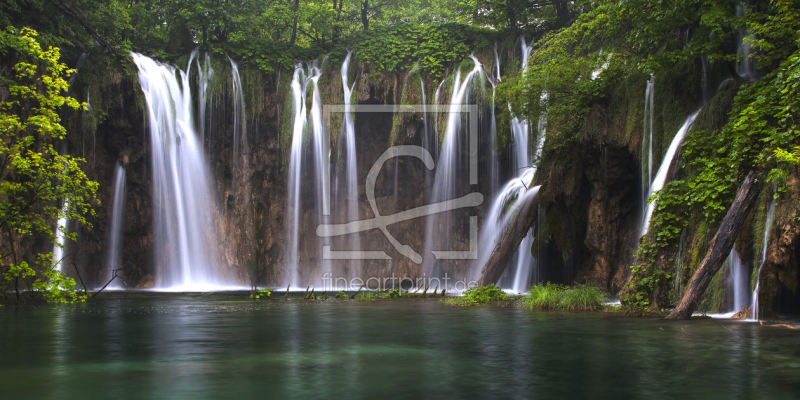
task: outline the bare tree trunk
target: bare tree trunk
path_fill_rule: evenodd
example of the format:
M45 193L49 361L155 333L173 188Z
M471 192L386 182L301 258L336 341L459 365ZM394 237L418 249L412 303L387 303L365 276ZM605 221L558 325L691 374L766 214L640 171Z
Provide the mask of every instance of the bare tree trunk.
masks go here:
M496 244L492 254L487 263L483 266L482 275L477 284L481 286L491 283L497 283L513 255L530 228L536 220L538 216L538 196L531 196L522 204L520 204L517 215L512 217L507 228L499 242ZM530 251L530 249L525 249L525 251Z
M689 319L697 306L699 298L703 295L708 286L730 252L746 218L754 204L761 185L760 178L754 171L750 171L737 193L734 201L716 234L709 244L709 250L689 282L678 306L668 315L666 319Z

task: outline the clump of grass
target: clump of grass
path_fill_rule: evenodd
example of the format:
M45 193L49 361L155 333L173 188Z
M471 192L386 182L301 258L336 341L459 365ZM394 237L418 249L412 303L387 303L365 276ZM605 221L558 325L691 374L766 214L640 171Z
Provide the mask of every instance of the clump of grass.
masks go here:
M366 301L370 302L375 300L377 297L375 293L370 291L361 291L355 296L356 300L362 301Z
M493 284L472 288L465 291L462 296L458 297L443 298L441 301L446 304L464 306L471 306L482 305L492 301L500 301L513 299L513 296L503 292L501 288L497 287Z
M576 311L591 311L602 307L604 294L598 288L588 285L578 285L572 288L557 284L549 283L544 284L538 284L531 287L528 292L518 303L522 307L537 309L560 309Z
M349 296L343 291L339 291L334 297L337 299L347 299Z
M553 309L558 308L561 295L567 288L563 285L551 283L544 284L538 284L530 287L527 294L520 299L519 303L522 307L537 309Z
M565 290L562 294L558 304L559 308L576 311L592 311L602 307L604 294L597 288L589 285L579 285L572 288Z

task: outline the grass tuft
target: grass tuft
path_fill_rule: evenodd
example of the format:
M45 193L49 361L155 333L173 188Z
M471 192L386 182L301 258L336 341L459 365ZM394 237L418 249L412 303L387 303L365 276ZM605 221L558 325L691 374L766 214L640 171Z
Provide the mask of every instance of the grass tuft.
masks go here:
M575 311L590 311L602 308L604 295L601 290L595 287L587 285L580 285L570 288L563 285L550 283L533 285L529 290L529 293L521 298L518 304L522 307L534 309L561 309Z

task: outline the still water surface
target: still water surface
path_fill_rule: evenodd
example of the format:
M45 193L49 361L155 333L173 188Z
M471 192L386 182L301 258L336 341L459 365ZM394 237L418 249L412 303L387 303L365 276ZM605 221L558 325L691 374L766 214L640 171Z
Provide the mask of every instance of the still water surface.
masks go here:
M370 303L354 301L248 300L245 293L197 294L133 293L103 293L85 306L0 306L0 399L252 399L256 398L309 399L465 399L469 398L550 399L698 398L703 399L800 398L800 331L765 327L753 323L701 320L678 322L595 313L541 312L491 306L470 308L446 306L433 299L380 300Z

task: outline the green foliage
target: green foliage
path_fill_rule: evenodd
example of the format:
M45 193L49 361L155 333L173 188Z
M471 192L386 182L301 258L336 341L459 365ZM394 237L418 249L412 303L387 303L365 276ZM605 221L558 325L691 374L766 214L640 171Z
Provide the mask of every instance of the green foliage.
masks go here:
M357 294L355 298L356 300L369 302L373 301L377 298L379 298L379 296L377 296L375 292L369 291L362 291Z
M541 309L554 309L559 307L560 299L564 291L568 288L563 285L551 283L533 285L528 289L528 293L519 300L519 305L526 308Z
M440 300L446 304L462 306L474 306L487 304L488 302L501 301L513 299L513 296L506 293L500 288L495 286L496 285L492 284L467 289L462 296L446 298Z
M27 28L20 31L10 28L0 34L0 51L7 60L16 60L11 75L0 75L0 86L7 87L9 96L0 103L0 217L0 234L5 235L8 253L1 258L6 290L12 278L17 288L20 279L36 277L30 271L29 264L21 260L15 245L25 237L38 236L55 243L56 235L53 229L53 221L65 218L88 227L87 215L95 215L90 203L96 200L97 183L90 181L80 168L81 159L59 154L53 146L54 141L66 138L66 129L60 124L59 109L63 106L74 109L85 107L74 99L63 95L68 86L64 78L74 72L58 61L60 56L59 49L51 47L44 51L36 40L36 32ZM73 280L65 277L58 269L59 260L52 262L52 254L37 254L37 264L41 277L36 278L32 286L51 302L82 301L86 298L75 294ZM75 240L77 234L67 232L66 226L55 226L69 240ZM66 206L60 207L58 201L63 201Z
M402 297L406 294L402 289L398 288L394 289L392 289L387 292L388 297L394 298L398 298Z
M259 299L263 298L266 299L270 299L272 294L272 290L268 288L266 289L256 289L255 294L250 296L251 299Z
M337 292L334 297L337 299L346 299L349 297L345 292L341 291Z
M354 52L361 61L372 64L380 71L394 71L410 68L419 60L419 67L422 72L435 80L441 79L444 73L446 63L466 58L475 48L491 48L495 34L488 30L453 23L425 25L407 24L388 25L366 31L359 32L354 38Z
M558 303L558 307L563 309L575 311L591 311L602 308L604 296L600 289L587 285L578 285L562 292Z
M552 283L546 283L544 284L538 284L530 287L527 294L520 299L518 303L520 307L535 309L561 309L575 311L591 311L602 308L604 295L600 289L589 285L578 285L570 288L566 286Z

